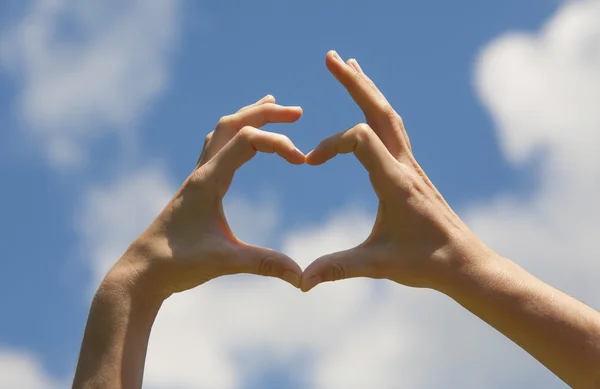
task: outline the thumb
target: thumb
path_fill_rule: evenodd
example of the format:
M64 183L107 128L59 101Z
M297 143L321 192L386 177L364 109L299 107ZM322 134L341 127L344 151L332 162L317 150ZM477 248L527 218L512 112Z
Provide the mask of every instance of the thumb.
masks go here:
M356 247L351 249L330 254L320 257L310 264L305 270L302 276L300 289L304 292L307 292L319 284L323 282L335 281L344 279L369 276L369 249L365 247Z
M284 254L274 250L266 248L244 244L240 249L240 253L237 257L240 263L236 267L238 273L252 274L279 278L289 283L299 289L302 272L300 266L288 256Z

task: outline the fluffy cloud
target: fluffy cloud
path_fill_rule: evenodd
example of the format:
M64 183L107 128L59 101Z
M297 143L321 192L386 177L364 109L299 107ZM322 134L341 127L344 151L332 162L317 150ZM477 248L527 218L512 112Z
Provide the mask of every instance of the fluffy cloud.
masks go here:
M187 296L183 295L168 303L154 333L148 373L149 381L168 386L168 380L178 376L181 387L193 387L196 382L217 388L243 387L239 373L244 371L242 361L259 370L273 361L286 361L312 388L397 387L491 387L524 386L563 387L562 383L520 349L447 298L428 291L411 290L387 283L352 280L324 286L304 296L274 281L252 284L250 279L232 290L217 282ZM538 188L526 199L520 194L504 193L488 202L462 210L463 217L490 245L553 284L591 304L600 304L596 275L600 270L595 256L594 237L600 236L600 210L592 204L594 194L600 192L600 157L595 149L598 142L600 85L600 4L599 0L566 3L538 34L510 34L499 38L484 49L477 62L476 87L497 124L498 136L508 161L518 167L539 157ZM304 265L321 254L358 243L368 233L373 216L347 210L303 231L290 231L282 242L281 248ZM163 343L173 352L184 350L179 365L168 368ZM202 355L201 361L219 362L218 368L204 370L197 356ZM170 329L180 322L189 323L175 337ZM253 362L233 357L237 354L254 356ZM309 355L310 363L301 363L303 355ZM202 377L195 381L190 370Z
M145 165L138 169L128 170L115 178L113 182L106 184L96 184L89 187L84 194L84 202L78 215L77 224L84 246L84 252L91 253L91 257L87 258L92 268L93 279L92 286L96 287L109 269L127 248L132 241L146 228L165 206L176 191L176 187L171 183L163 166L159 163Z
M11 28L3 29L0 41L0 59L7 69L20 79L22 86L19 107L25 128L44 150L50 162L57 166L70 166L84 162L86 154L85 143L108 132L115 131L121 136L128 137L148 105L166 86L166 61L175 36L179 1L145 0L118 1L70 0L34 0L23 18Z
M478 387L564 387L561 383L524 352L447 298L430 291L409 289L385 281L351 280L322 285L305 295L280 281L249 276L239 276L212 281L194 291L174 296L165 303L152 332L145 383L152 388L195 388L233 389L246 387L247 379L268 371L270 365L284 366L295 373L303 386L319 388ZM477 63L476 88L497 123L498 138L508 161L518 166L541 154L538 187L530 197L509 193L460 212L467 221L491 246L557 286L590 303L597 304L600 291L594 276L600 269L594 256L594 237L600 236L598 221L600 210L591 203L600 189L600 156L593 150L598 140L600 115L594 103L600 99L600 0L567 2L538 34L508 34L485 47ZM175 190L159 163L127 172L113 183L89 188L81 214L80 226L97 281L128 244L154 217ZM368 235L374 216L352 208L333 213L316 224L296 231L285 231L278 246L304 266L319 255L355 245ZM280 227L277 210L270 198L255 204L239 198L228 200L227 213L234 230L242 239L257 243ZM36 373L31 387L49 387L43 373ZM20 365L37 372L41 371L27 358ZM244 221L255 220L251 227Z
M600 270L600 266L594 256L594 237L600 236L600 210L593 202L593 196L600 192L600 155L596 149L600 139L600 111L598 107L600 94L600 0L568 2L538 35L512 34L499 39L484 50L479 60L476 80L480 95L497 122L500 144L509 161L516 165L541 156L537 192L527 200L508 194L500 196L491 204L472 208L466 213L471 225L493 246L549 280L577 296L597 305L600 301L600 290L594 277Z
M270 365L287 366L304 385L317 388L412 387L491 387L526 386L562 387L562 383L516 346L444 296L428 291L404 288L391 283L362 280L350 280L322 286L305 295L276 280L237 275L235 282L226 279L213 281L194 291L169 298L156 322L151 339L146 377L149 388L198 387L225 389L244 388L248 378L267 371ZM539 34L511 34L500 38L484 49L477 64L476 88L497 122L500 142L508 161L518 166L541 154L539 186L531 197L508 193L462 212L466 220L490 245L547 280L586 301L598 304L599 291L593 276L600 270L595 260L592 237L600 234L597 221L600 211L590 205L590 193L600 192L600 158L594 150L600 126L600 115L593 102L600 101L600 24L600 1L584 1L565 4ZM100 274L154 214L172 191L163 174L140 171L106 190L91 191L89 206L99 229L86 236L98 239L93 264ZM355 245L368 235L374 217L357 209L343 209L316 224L297 231L285 231L278 247L299 261L303 267L319 255ZM269 236L279 225L276 211L268 200L257 206L239 199L230 203L228 214L234 230L244 239L257 243L260 236ZM139 202L140 195L149 193L162 194ZM117 225L128 230L107 233ZM107 212L100 203L121 211ZM130 219L144 220L134 226ZM249 227L245 220L256 221Z
M0 389L12 389L16 388L23 389L50 389L64 387L66 385L60 385L54 380L44 371L39 362L34 356L24 351L8 349L0 349Z

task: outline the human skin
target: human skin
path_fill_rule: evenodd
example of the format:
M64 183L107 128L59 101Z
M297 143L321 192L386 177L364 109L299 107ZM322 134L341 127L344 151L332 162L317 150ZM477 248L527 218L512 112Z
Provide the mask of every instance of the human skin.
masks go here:
M366 122L327 138L306 156L308 165L319 165L340 154L353 152L368 172L373 187L379 199L378 213L370 236L358 247L324 256L316 260L304 270L300 289L306 292L322 282L355 277L366 277L391 280L403 285L433 289L445 294L515 342L570 386L576 388L600 388L600 313L536 278L514 263L491 250L468 228L449 206L425 174L413 156L408 136L400 117L354 59L345 62L334 52L329 52L326 59L328 69L347 90L364 113Z
M445 294L511 339L573 388L600 388L600 313L544 283L486 246L455 214L416 162L402 120L354 59L345 62L333 51L326 56L327 67L365 113L366 122L327 138L305 157L286 137L255 129L269 122L293 122L301 116L300 108L275 106L271 96L220 121L215 131L208 136L196 168L161 214L134 242L108 273L93 300L83 340L73 388L141 388L148 339L152 325L163 301L171 295L198 286L211 279L228 274L249 273L279 277L306 292L323 282L356 277L387 279L407 286L433 289ZM221 203L236 170L258 151L275 152L294 164L320 165L339 154L353 152L368 172L379 201L379 208L372 232L365 242L354 248L319 258L303 271L285 254L239 242L227 225Z
M286 136L256 129L268 123L295 122L302 114L301 108L277 106L273 97L269 95L258 102L220 120L215 130L209 134L196 167L169 203L154 221L132 244L106 275L93 299L84 335L74 381L73 388L141 388L147 347L152 325L163 301L172 294L188 290L220 276L244 273L278 277L298 288L302 272L300 267L286 255L269 249L248 245L235 237L228 225L223 212L222 200L230 185L235 171L259 151L278 154L292 164L303 164L306 158Z

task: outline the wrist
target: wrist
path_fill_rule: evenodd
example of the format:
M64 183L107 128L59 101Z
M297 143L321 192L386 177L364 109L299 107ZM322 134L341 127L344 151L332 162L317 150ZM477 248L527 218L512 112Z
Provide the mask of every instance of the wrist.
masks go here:
M159 259L159 255L155 247L142 238L138 238L127 250L119 260L114 264L105 277L100 286L99 291L103 289L111 293L119 293L132 297L136 302L153 305L161 303L171 295L165 292L156 276L153 269Z
M503 283L510 273L509 269L517 265L484 246L479 248L458 254L449 264L444 274L443 280L438 284L436 289L440 292L457 301L467 298L473 293L479 293L495 285Z
M451 297L455 293L466 283L473 281L478 278L484 277L484 273L492 273L496 271L506 259L503 258L488 247L476 236L469 231L466 233L453 237L452 242L444 252L442 256L441 265L433 289L437 290Z

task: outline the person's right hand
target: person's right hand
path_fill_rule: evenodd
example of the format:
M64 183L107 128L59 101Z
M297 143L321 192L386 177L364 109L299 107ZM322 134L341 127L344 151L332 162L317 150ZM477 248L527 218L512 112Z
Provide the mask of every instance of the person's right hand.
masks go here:
M347 90L365 114L366 122L325 139L306 157L309 165L320 165L337 155L353 152L368 172L374 189L379 199L379 207L376 220L371 234L361 245L348 250L323 256L307 267L303 273L301 289L306 292L322 282L357 277L386 278L408 286L438 288L442 287L446 271L450 268L464 265L463 259L475 253L477 257L489 255L490 251L466 226L452 210L425 174L413 156L410 143L401 118L371 80L365 75L356 61L352 59L346 63L333 51L327 54L326 63L329 70Z

